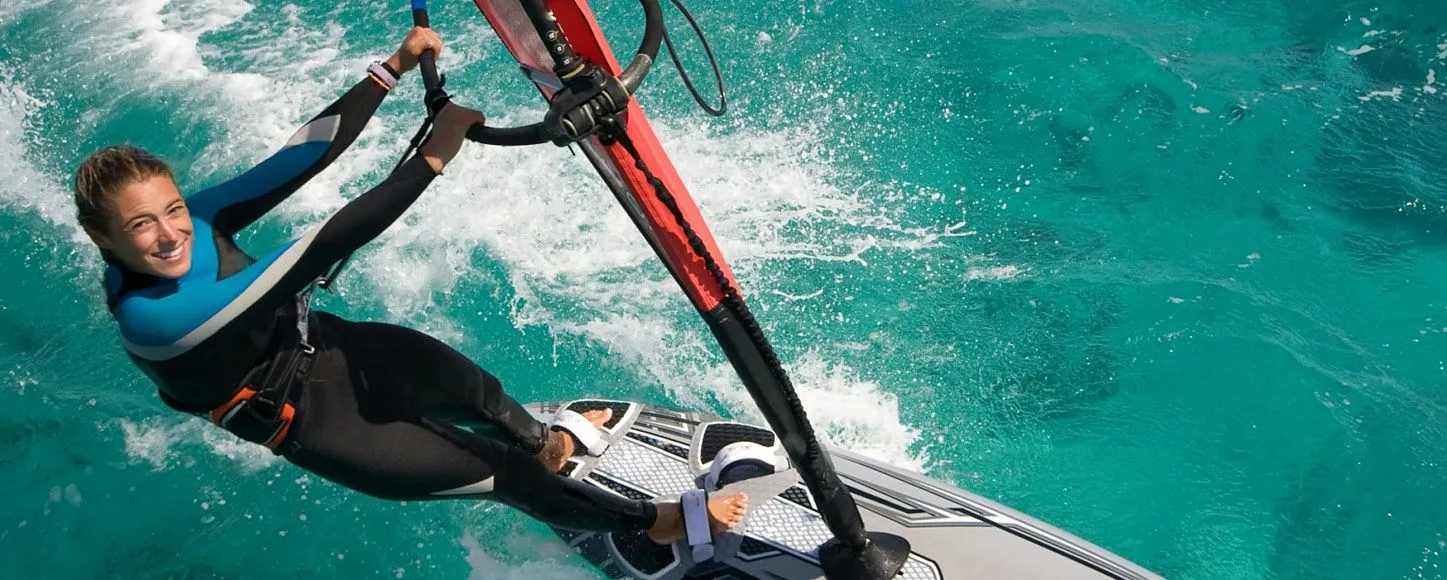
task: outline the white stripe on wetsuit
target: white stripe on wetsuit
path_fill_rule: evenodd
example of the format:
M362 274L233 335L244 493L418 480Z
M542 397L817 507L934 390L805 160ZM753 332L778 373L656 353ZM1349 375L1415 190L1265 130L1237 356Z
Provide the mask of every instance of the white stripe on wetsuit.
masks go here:
M437 496L484 494L493 492L495 487L495 477L490 477L475 483L451 489L434 492L429 495Z

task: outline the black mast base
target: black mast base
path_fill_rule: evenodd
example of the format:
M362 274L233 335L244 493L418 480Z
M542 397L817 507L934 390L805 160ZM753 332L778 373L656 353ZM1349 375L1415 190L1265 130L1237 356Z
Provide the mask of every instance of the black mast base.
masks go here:
M893 578L900 572L910 553L910 546L906 538L881 532L868 532L868 542L862 550L856 551L836 538L825 543L819 550L821 566L827 579L832 580L887 580Z

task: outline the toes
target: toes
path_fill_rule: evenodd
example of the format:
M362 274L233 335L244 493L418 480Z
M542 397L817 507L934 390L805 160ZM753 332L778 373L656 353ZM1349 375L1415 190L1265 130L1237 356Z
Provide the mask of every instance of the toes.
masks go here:
M600 428L609 420L611 419L612 413L612 409L610 408L591 410L583 413L584 417L596 426Z
M747 513L747 496L741 495L719 498L710 513L722 529L729 529L740 523Z

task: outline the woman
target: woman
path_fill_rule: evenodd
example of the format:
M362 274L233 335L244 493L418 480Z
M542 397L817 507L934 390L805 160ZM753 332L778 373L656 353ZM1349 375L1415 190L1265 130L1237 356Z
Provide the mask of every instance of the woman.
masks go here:
M369 67L367 76L305 125L274 155L237 177L183 199L166 164L144 151L130 146L107 147L84 160L74 178L78 219L104 258L107 301L131 360L157 384L162 400L175 409L204 416L240 437L266 446L299 467L354 490L384 499L494 498L549 524L586 531L645 529L654 541L666 544L684 538L684 514L679 504L630 501L555 473L610 415L604 410L568 416L551 430L504 393L497 379L448 346L422 333L393 325L350 321L308 308L309 286L331 266L380 234L410 206L459 151L467 129L485 118L478 112L447 102L438 113L431 137L380 184L356 198L309 232L256 259L234 245L233 236L283 201L349 147L402 74L413 68L426 49L440 54L441 40L431 29L413 28L394 55ZM716 533L736 525L746 510L746 497L728 496L708 500L709 527ZM491 427L507 440L485 437L452 423Z

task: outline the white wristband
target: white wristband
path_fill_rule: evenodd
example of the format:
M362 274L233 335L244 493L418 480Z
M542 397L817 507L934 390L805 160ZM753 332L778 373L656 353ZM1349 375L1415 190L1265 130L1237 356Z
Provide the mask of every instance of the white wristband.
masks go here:
M382 83L386 89L390 91L396 87L398 81L382 64L380 61L374 61L368 68L368 73L372 75L375 79Z

